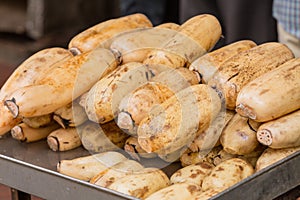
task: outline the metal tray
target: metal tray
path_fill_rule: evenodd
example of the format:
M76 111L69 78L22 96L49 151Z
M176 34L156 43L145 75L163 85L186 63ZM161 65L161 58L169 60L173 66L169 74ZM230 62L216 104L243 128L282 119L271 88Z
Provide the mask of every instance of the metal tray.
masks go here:
M80 147L71 151L63 152L54 152L48 148L46 141L41 141L28 144L17 141L8 136L0 139L0 183L16 189L48 200L61 199L67 200L69 199L76 200L87 199L91 200L96 199L108 199L112 200L117 199L136 199L136 198L105 188L61 174L56 171L56 166L59 161L65 159L72 159L80 156L89 155L89 152ZM239 199L247 200L248 199L254 200L273 199L300 185L300 152L297 152L292 155L256 173L215 196L212 199L224 200ZM180 163L173 163L165 166L163 169L169 176L180 167ZM151 159L147 162L151 167Z

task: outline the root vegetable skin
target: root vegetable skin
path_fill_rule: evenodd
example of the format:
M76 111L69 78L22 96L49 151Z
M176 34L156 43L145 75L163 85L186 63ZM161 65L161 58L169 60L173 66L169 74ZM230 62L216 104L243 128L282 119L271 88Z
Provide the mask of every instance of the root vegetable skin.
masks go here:
M112 19L101 22L85 30L72 38L69 43L68 46L70 50L74 51L75 54L79 54L85 52L87 52L101 46L108 48L110 44L113 37L117 35L134 29L143 28L148 28L153 26L150 20L144 15L140 13L129 15L122 17Z
M96 123L92 122L88 122L84 124L79 127L79 133L82 144L85 149L91 152L102 152L116 150L121 148L121 150L124 146L126 140L129 136L121 130L117 126L114 121L112 121L105 124L100 125Z
M59 129L52 131L47 137L47 143L50 149L54 151L60 151L60 152L69 150L74 149L80 146L81 146L81 141L76 129L77 128L66 128L68 129L63 128L59 128Z
M209 199L214 196L226 189L227 188L211 188L205 191L201 191L196 193L192 199L195 200L205 200Z
M21 120L29 126L33 128L39 128L47 125L51 123L52 121L53 123L53 114L52 113L48 114L40 116L28 118L24 118Z
M5 99L5 97L15 90L19 89L21 87L30 85L34 83L36 79L38 79L41 73L44 73L44 71L51 70L52 66L57 62L61 62L72 57L71 52L66 49L58 47L54 47L50 48L46 48L35 53L29 57L17 67L5 82L1 88L0 95L0 99Z
M205 162L201 162L199 163L190 165L182 168L173 173L170 178L171 183L173 184L185 182L190 182L198 185L202 185L202 180L203 182L204 177L208 175L214 167L212 164Z
M133 30L117 36L114 38L110 46L110 49L114 50L120 53L122 58L122 64L133 62L143 62L146 58L149 53L154 49L161 48L161 44L177 33L176 31L170 29L162 28L154 27L156 28L149 28L139 29Z
M202 162L208 163L214 165L215 165L215 158L218 157L219 157L219 152L223 149L221 145L220 145L210 149L196 152L192 152L188 149L181 155L180 160L182 166L185 167L190 165L195 164Z
M285 45L277 42L269 42L254 47L240 53L224 61L218 71L212 78L208 83L211 87L216 88L216 90L222 93L225 99L226 107L228 109L235 110L236 106L237 97L243 87L248 83L258 77L262 75L275 69L285 62L294 58L292 51Z
M136 136L136 131L137 127L142 119L147 116L148 112L155 106L159 105L177 92L189 86L194 85L199 83L199 79L198 74L191 71L186 68L180 68L176 69L169 69L160 73L145 84L139 87L131 93L121 100L118 111L118 126L123 129L125 129L130 134Z
M197 15L189 19L183 23L180 27L179 32L191 38L196 41L196 43L207 51L210 51L214 46L221 36L221 26L217 18L212 15L206 14L200 14L202 15ZM203 30L199 30L199 26L201 26Z
M252 120L241 116L237 113L236 113L231 120L227 125L223 131L220 138L220 141L225 151L229 152L228 153L240 155L245 155L251 153L259 144L256 137L256 132L260 124L261 123L255 122L253 120L252 124L248 122Z
M132 62L120 66L112 72L105 77L100 80L89 90L86 100L85 110L88 116L91 121L103 124L110 121L114 119L118 108L121 101L124 96L131 92L138 87L144 84L148 81L154 76L161 71L165 69L165 67L147 66L137 62Z
M160 24L159 23L156 27L155 25L155 28L163 28L167 29L176 30L176 31L180 29L180 25L172 22L168 22Z
M193 61L189 67L190 70L193 70L198 72L202 78L202 83L207 83L218 70L223 62L224 62L232 56L256 46L256 45L253 41L249 40L240 40L242 41L235 42L220 48L201 56L194 61Z
M38 141L44 139L46 139L49 134L53 131L59 128L59 126L57 123L53 123L43 127L37 128L33 128L24 123L22 123L16 126L11 129L11 134L13 138L22 142L24 142L28 143Z
M182 90L162 103L159 107L156 107L149 112L148 116L144 118L141 122L137 132L138 134L138 141L142 148L147 152L158 152L166 154L173 152L192 142L196 135L197 131L205 130L220 111L221 107L221 103L220 99L215 91L206 85L202 84L198 84L186 88Z
M90 180L91 183L104 187L108 187L114 182L119 179L124 177L129 174L137 173L144 168L139 162L132 160L128 159L119 163L98 174Z
M41 50L37 52L28 58L22 63L18 66L5 82L0 91L0 136L5 134L9 132L13 127L19 124L23 120L19 117L15 118L16 117L12 116L10 110L5 107L3 102L11 93L20 88L30 85L34 84L37 79L39 79L40 74L47 70L49 70L57 63L64 62L64 61L73 57L71 53L67 50L63 48L57 47L52 47L54 48L49 48Z
M199 184L197 184L189 182L185 182L183 183L179 183L173 184L167 187L163 188L147 197L145 200L170 200L168 199L177 200L189 200L193 198L193 197L197 192L201 191L201 188Z
M198 15L191 18L182 24L179 29L177 34L173 37L168 40L161 45L161 49L157 49L150 52L146 58L143 63L148 64L161 64L166 65L172 68L182 67L188 65L201 55L203 55L213 47L219 39L221 35L221 27L219 22L214 16L206 14ZM186 46L190 46L187 50ZM201 27L201 29L198 28Z
M96 175L102 171L106 170L110 167L114 165L127 159L126 157L121 154L122 153L107 151L109 152L100 153L82 157L75 158L70 160L61 160L57 165L57 170L58 172L81 180L88 181Z
M295 147L300 146L300 110L298 110L274 120L269 121L262 124L259 128L256 135L257 135L257 140L261 143L275 149Z
M146 117L151 108L162 103L167 99L173 95L174 95L174 92L170 90L169 86L156 82L148 82L135 90L122 100L120 104L123 107L119 108L122 112L118 114L118 126L123 129L125 129L132 135L137 136L135 131L141 120ZM127 115L127 119L126 116L124 116Z
M205 177L202 184L202 190L205 191L216 188L224 189L228 188L246 178L254 173L254 169L251 164L250 164L244 160L239 158L233 158L224 161L215 167L208 176Z
M280 66L276 69L261 76L252 81L243 88L240 92L237 98L236 107L236 111L241 115L252 119L259 122L266 122L277 118L294 111L300 108L300 58L296 58L286 62Z
M135 173L131 173L117 180L108 187L110 189L135 197L143 199L147 198L148 196L157 191L170 185L170 182L168 177L162 170L155 168L143 168L145 169L139 171Z
M58 64L50 70L40 75L38 80L36 80L36 84L21 88L11 93L5 102L10 110L11 110L14 117L20 116L25 117L31 117L49 114L71 102L82 94L86 92L105 74L117 66L117 61L112 53L106 49L99 48L99 49L81 55L75 56L63 63Z
M262 170L262 169L267 167L289 156L298 151L300 151L300 146L296 147L287 148L279 149L275 149L269 148L265 149L258 159L256 163L256 165L255 170L258 171Z
M225 114L221 113L219 115L213 124L207 129L200 133L198 133L198 135L194 140L189 146L189 148L192 152L196 152L208 150L219 145L220 145L220 137L222 132L229 122L233 117L235 114L235 112L230 110L225 110Z

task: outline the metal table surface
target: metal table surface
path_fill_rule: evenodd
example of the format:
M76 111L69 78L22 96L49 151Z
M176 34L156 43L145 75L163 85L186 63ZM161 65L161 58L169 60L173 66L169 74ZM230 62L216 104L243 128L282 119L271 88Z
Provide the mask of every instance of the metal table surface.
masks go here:
M0 183L24 192L49 200L66 200L70 199L74 200L78 199L80 200L107 199L111 200L118 199L135 199L135 198L83 181L61 174L56 171L56 166L59 161L65 159L72 159L81 156L89 155L89 153L81 147L67 152L54 152L48 148L46 141L41 141L28 144L19 142L13 139L9 136L0 139ZM300 151L256 173L217 195L213 199L223 200L235 199L268 200L273 199L300 185ZM169 175L178 169L178 165L172 164L162 169Z
M72 159L80 156L89 155L89 153L82 148L78 148L67 152L54 152L48 148L46 141L41 141L28 144L19 142L9 137L0 139L0 183L1 183L15 189L49 200L64 200L73 199L71 200L94 199L134 199L134 198L93 184L66 176L57 172L56 170L56 166L59 161L63 159Z

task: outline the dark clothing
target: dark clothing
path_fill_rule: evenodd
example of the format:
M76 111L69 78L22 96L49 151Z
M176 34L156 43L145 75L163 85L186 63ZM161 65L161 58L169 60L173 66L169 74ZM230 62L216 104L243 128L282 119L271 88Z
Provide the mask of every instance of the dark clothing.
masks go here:
M271 41L277 41L276 21L272 16L272 0L180 0L179 5L179 19L180 23L182 23L191 17L195 15L207 13L212 14L218 18L222 26L222 32L224 37L219 43L220 46L227 44L240 40L244 39L248 39L252 40L258 44Z
M150 19L153 24L154 25L158 25L165 22L173 22L178 23L178 1L176 0L144 0L146 1L140 0L120 0L120 9L121 15L126 15L135 13L139 12L144 14Z

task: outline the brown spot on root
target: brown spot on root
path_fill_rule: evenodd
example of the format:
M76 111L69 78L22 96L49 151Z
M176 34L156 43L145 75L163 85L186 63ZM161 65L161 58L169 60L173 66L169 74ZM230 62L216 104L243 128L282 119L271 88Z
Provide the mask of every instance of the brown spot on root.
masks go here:
M239 131L238 130L237 135L241 136L239 137L243 139L243 140L247 140L248 139L248 135L244 132L243 131Z
M147 193L149 192L149 187L147 186L142 187L144 188L135 189L137 190L129 191L129 192L132 196L141 198L145 198Z
M44 58L39 58L38 61L41 62L46 62L46 59Z
M239 165L240 166L238 166L241 171L245 170L244 169L244 167Z
M205 174L202 170L198 169L196 171L195 169L196 173L192 173L189 177L191 178L195 178L200 174Z
M201 162L196 164L199 165L203 168L206 169L210 169L213 167L211 165L203 162Z
M114 177L110 177L109 180L108 179L105 183L105 187L107 187L111 185L115 180L115 178Z
M215 170L217 171L224 171L224 168L220 167Z
M112 84L111 88L113 93L117 88L117 84L113 83L115 84Z
M262 94L269 92L267 91L271 91L269 89L265 89L263 90L258 94L260 95L264 95Z
M198 188L194 185L189 185L187 189L188 189L188 191L192 194L198 191Z
M182 176L182 171L180 170L176 172L176 176L180 176L178 177Z

